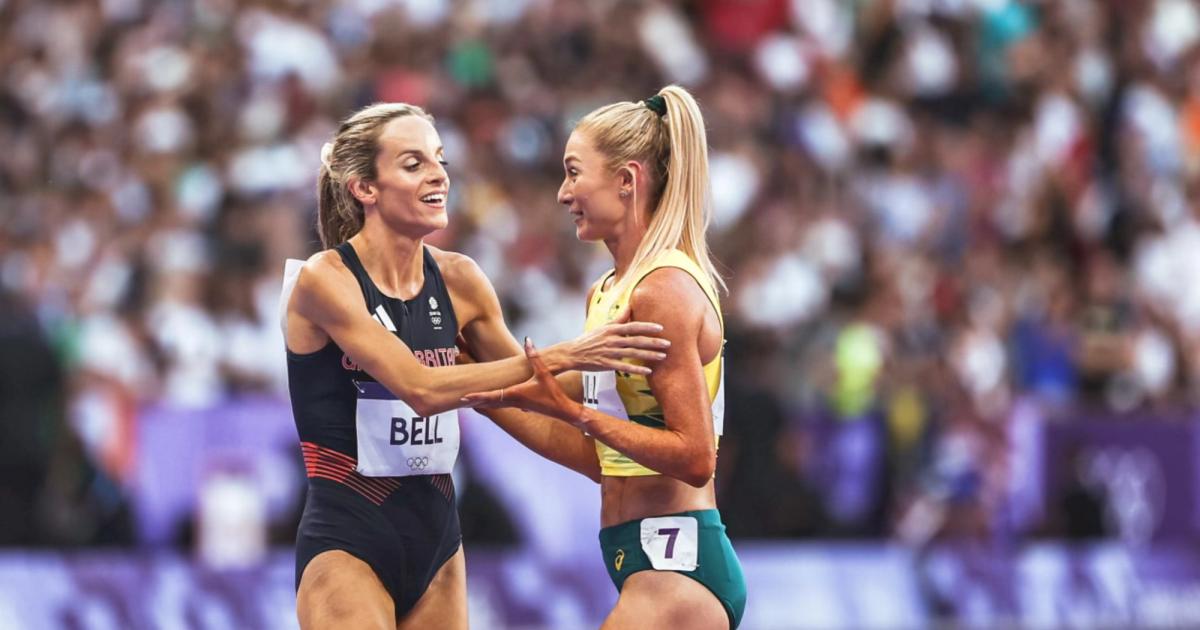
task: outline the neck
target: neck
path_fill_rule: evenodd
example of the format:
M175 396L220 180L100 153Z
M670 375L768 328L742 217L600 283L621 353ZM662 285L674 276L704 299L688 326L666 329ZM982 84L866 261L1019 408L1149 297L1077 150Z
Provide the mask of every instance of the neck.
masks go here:
M617 237L612 239L606 239L605 244L613 258L614 262L614 282L619 282L629 270L633 262L634 257L641 241L640 237L638 238Z
M403 299L410 299L420 292L424 284L423 238L402 234L388 228L378 221L368 219L361 230L350 241L371 279L385 295Z
M638 212L626 212L626 219L619 234L604 241L614 260L614 283L620 281L630 270L636 253L647 231L650 218L649 209L643 208Z

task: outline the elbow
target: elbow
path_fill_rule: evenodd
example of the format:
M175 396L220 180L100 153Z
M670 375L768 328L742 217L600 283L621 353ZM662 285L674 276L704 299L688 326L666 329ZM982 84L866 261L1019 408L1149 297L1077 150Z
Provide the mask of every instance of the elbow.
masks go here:
M703 488L712 480L712 474L705 475L689 473L682 481L695 488Z
M424 417L435 415L441 410L437 404L435 394L430 390L423 388L415 388L410 390L405 398L404 402L410 406L417 415Z
M715 448L710 447L691 459L692 463L681 480L690 485L697 488L704 488L713 478L715 473L716 463L716 453Z
M602 470L595 456L594 447L590 447L583 453L580 462L569 467L597 484L602 483Z
M419 399L416 403L411 405L416 414L423 417L431 417L438 414L443 413L455 408L454 405L450 404L444 399L439 399L436 395L430 394Z
M403 399L405 403L409 405L416 414L423 417L429 417L448 410L456 406L452 400L448 400L444 391L436 385L436 380L430 368L423 368L423 373L420 378L414 379L418 382L408 384Z
M418 417L430 417L435 415L439 412L437 408L427 403L414 403L409 405Z

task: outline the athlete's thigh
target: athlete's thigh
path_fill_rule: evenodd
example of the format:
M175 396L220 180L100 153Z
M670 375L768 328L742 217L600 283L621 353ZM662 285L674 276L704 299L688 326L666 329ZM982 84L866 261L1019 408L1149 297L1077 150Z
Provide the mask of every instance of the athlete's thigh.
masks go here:
M468 626L467 619L467 596L465 558L461 545L456 553L438 570L425 592L406 616L396 624L397 630L427 630L434 628L453 630L466 630Z
M684 628L702 630L724 630L729 628L729 620L724 608L714 594L697 581L678 573L663 571L641 571L632 575L624 582L618 602L601 627L605 630L628 630L648 628Z
M302 630L320 630L352 627L384 630L392 628L395 616L393 600L378 577L368 564L344 551L333 550L319 553L305 566L297 594L297 616Z

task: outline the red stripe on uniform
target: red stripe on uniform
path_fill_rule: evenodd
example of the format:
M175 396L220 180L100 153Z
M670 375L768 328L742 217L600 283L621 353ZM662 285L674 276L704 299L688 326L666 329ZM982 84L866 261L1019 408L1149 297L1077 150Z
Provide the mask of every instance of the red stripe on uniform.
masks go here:
M447 474L440 474L438 475L433 475L429 477L430 483L449 500L453 500L454 489L451 475Z
M354 490L377 505L381 504L387 497L390 493L383 490L364 483L361 477L349 476L342 475L335 472L331 473L322 468L318 468L311 477L319 477L332 480Z
M322 478L340 483L354 490L376 505L382 504L390 494L399 488L402 482L398 478L388 477L366 477L356 471L356 461L346 454L309 442L301 442L301 448L308 478Z

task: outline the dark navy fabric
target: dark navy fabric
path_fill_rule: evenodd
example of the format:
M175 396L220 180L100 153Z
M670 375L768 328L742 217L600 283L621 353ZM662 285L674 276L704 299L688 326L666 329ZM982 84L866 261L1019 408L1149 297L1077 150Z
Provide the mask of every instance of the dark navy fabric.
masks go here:
M398 620L412 608L442 564L456 552L461 543L461 531L454 499L454 487L449 475L376 478L363 477L353 470L357 456L355 421L357 391L354 381L369 382L376 380L361 369L331 340L323 349L305 355L287 351L290 399L309 478L305 508L296 538L296 588L306 566L316 555L329 550L344 550L369 564L394 598ZM394 334L404 342L422 364L432 366L452 365L456 357L457 322L450 296L438 267L428 248L423 249L424 286L411 300L401 300L383 294L369 276L352 246L346 242L335 248L359 284L368 312L382 325L396 328Z

